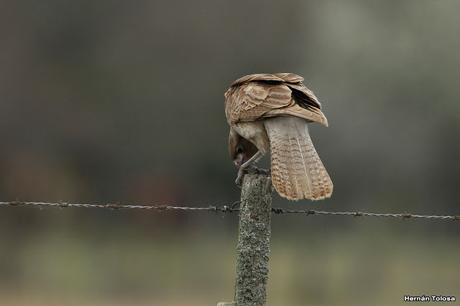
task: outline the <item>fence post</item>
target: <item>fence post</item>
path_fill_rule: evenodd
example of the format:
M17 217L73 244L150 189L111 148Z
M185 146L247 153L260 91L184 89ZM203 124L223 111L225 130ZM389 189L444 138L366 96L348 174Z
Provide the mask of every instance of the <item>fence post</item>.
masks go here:
M252 306L264 306L266 303L266 286L268 278L268 265L270 249L271 223L271 204L272 200L271 193L271 181L269 176L262 174L246 174L243 180L241 196L239 228L237 251L236 283L235 288L235 297L236 303L220 303L217 305Z

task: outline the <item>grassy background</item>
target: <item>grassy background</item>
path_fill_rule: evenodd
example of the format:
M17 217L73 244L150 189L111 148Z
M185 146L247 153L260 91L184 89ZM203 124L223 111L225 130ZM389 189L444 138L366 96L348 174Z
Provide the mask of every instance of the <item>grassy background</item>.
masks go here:
M1 267L3 274L10 270L12 281L2 284L1 305L213 305L220 301L232 300L235 274L235 251L237 231L237 220L235 216L203 215L204 219L214 219L213 228L194 226L180 230L170 227L162 228L161 233L146 230L145 226L123 227L123 221L130 213L106 211L101 214L120 220L118 229L109 231L102 229L93 232L88 221L78 225L78 229L66 226L36 233L30 241L21 243L17 257L10 257L14 251L2 250ZM336 217L274 216L268 294L269 305L403 305L403 295L431 294L460 295L459 256L460 249L457 237L442 234L446 227L456 227L454 222L447 225L438 222L406 220L356 219L349 221ZM285 226L289 223L298 224L291 234L286 232ZM44 209L40 214L66 214L66 212ZM150 214L152 224L162 217ZM228 224L233 229L225 234ZM211 231L223 234L210 236ZM90 218L91 211L82 213Z

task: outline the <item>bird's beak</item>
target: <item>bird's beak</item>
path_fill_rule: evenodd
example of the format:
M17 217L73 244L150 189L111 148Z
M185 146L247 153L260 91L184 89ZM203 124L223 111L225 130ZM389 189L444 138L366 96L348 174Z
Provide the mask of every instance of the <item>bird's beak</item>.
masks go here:
M243 154L238 154L234 160L233 161L236 167L239 168L240 168L243 163L243 158L244 160Z

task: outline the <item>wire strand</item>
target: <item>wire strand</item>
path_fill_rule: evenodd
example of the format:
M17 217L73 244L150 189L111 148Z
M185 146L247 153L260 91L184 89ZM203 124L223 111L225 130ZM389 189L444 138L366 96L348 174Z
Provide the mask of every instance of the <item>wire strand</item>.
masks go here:
M227 213L239 212L239 208L235 208L239 201L233 203L229 205L212 205L199 207L189 206L157 205L116 204L116 203L99 204L79 203L55 202L56 203L42 202L20 201L4 201L0 203L0 207L35 207L42 208L46 207L63 208L93 208L117 210L124 209L160 211L212 212ZM299 210L280 208L272 208L272 213L277 215L290 214L301 214L309 216L340 216L363 217L398 218L399 219L424 219L449 221L447 220L460 221L460 215L425 215L409 213L381 213L354 211L332 211L310 210Z

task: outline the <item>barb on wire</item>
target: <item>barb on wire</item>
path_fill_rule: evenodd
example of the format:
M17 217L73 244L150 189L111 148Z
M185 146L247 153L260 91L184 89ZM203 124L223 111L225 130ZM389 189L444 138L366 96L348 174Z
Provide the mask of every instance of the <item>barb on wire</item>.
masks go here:
M236 202L229 206L225 205L221 206L216 206L210 205L205 207L183 206L161 205L150 205L128 204L121 204L113 203L99 204L79 203L57 202L53 203L47 202L21 201L4 201L0 203L0 207L8 206L17 207L21 206L24 207L37 207L41 208L45 207L64 208L91 208L110 209L114 210L121 209L149 210L158 211L199 211L218 212L227 213L239 211L239 209L234 206L240 202Z
M44 202L18 201L4 201L0 203L0 207L16 207L21 206L32 207L79 208L83 208L120 209L150 210L155 211L181 211L210 212L231 213L240 211L236 207L239 202L239 200L229 205L212 206L212 205L199 207L187 206L157 205L114 204L116 203L99 204L77 203L58 202L54 203ZM330 211L290 209L278 208L272 208L272 213L279 215L282 214L301 214L309 216L312 215L344 216L359 217L378 217L387 218L410 219L422 219L441 220L445 221L449 220L460 221L460 215L424 215L408 213L380 213L353 211Z

